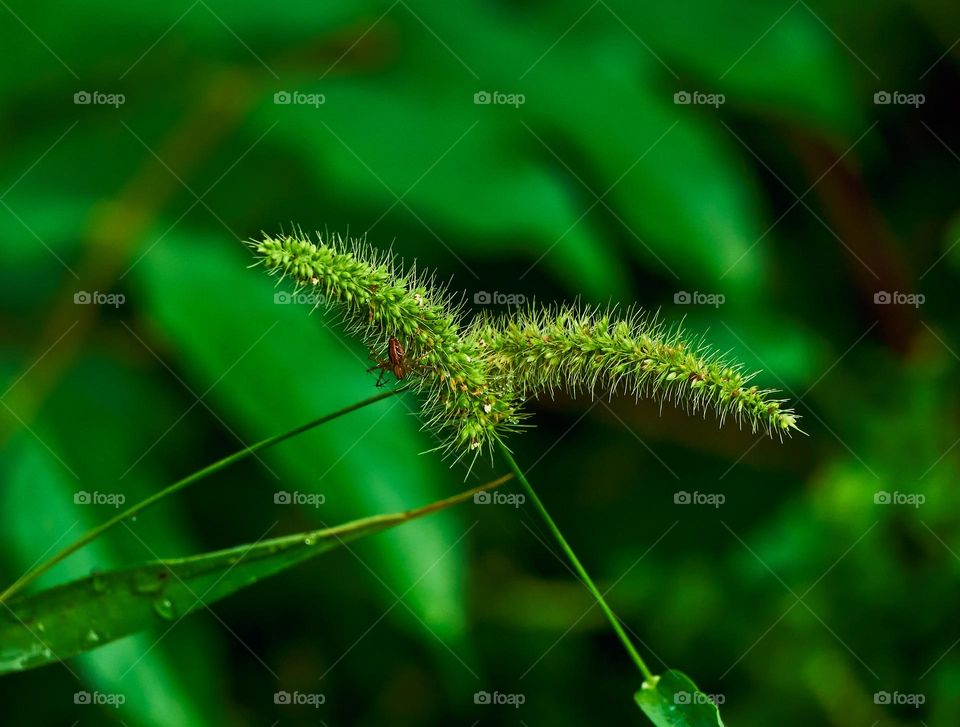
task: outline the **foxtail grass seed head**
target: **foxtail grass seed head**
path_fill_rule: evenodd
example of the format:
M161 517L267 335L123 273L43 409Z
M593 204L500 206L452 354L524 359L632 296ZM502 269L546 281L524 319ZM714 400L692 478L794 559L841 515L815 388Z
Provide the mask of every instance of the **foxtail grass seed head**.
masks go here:
M560 390L597 396L619 391L676 403L692 413L716 410L722 423L729 415L756 430L779 435L797 428L797 417L767 390L749 384L753 376L708 350L703 342L687 343L679 331L635 312L617 316L615 312L569 306L525 310L500 317L483 316L469 323L447 291L415 268L401 269L390 255L361 242L318 235L316 243L299 233L250 242L256 258L270 273L293 281L297 291L320 293L325 304L339 312L348 333L360 337L382 369L386 351L403 354L402 374L422 396L424 426L442 436L443 448L457 457L476 456L522 424L521 404L527 398Z
M782 406L783 400L773 398L774 391L749 384L755 374L745 374L739 364L731 363L710 350L704 341L688 342L679 327L668 328L664 324L635 310L617 316L615 311L569 306L524 309L507 317L479 319L469 335L483 341L490 357L492 374L507 381L524 397L560 389L572 395L584 392L597 397L619 392L676 403L692 414L714 409L722 423L729 416L750 426L752 431L764 430L767 434L781 436L797 428L797 415Z
M338 310L349 334L359 336L378 357L391 346L390 339L394 337L403 349L406 379L424 396L424 425L442 436L444 449L457 455L478 454L519 423L518 402L514 392L497 386L487 372L488 357L475 341L463 336L462 313L445 289L414 268L401 270L390 255L382 253L362 242L345 242L341 237L318 237L316 244L300 233L281 237L266 236L250 245L269 273L292 279L298 291L308 288L322 294L325 304Z

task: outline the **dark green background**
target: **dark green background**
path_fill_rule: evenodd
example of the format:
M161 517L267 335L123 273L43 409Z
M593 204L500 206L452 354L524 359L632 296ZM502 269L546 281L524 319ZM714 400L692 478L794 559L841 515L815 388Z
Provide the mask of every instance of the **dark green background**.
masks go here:
M958 328L957 103L960 9L952 3L727 2L532 2L134 3L32 3L0 2L0 210L2 330L0 420L0 561L5 582L114 511L73 502L77 490L124 493L129 503L232 450L374 393L364 350L340 334L333 317L274 302L273 282L254 269L241 240L293 226L360 236L430 268L472 303L482 290L541 301L638 302L743 360L795 403L807 433L782 444L646 402L546 399L533 405L537 427L510 440L516 455L655 669L682 668L708 693L723 695L729 725L954 725L960 720L957 452ZM631 696L641 680L531 509L468 505L323 557L164 630L120 642L69 663L0 680L4 723L465 725L644 724ZM152 510L49 573L47 585L108 567L218 548L428 502L464 488L464 470L445 467L406 398L381 403L284 445ZM122 710L73 705L80 689L126 695ZM273 505L279 489L324 493L320 509ZM280 689L326 695L318 710L273 705ZM525 695L520 709L474 705L480 690ZM677 491L724 494L720 508L674 505ZM924 695L922 708L875 705L877 692ZM79 291L123 294L120 307L74 304ZM675 304L680 290L725 296L720 307ZM680 91L724 94L721 106L674 104ZM873 102L881 91L925 94L920 107ZM925 496L920 507L875 504L878 491ZM319 107L273 103L282 91L325 95ZM920 306L875 304L878 291L925 295ZM525 95L520 106L474 104L480 91ZM119 107L73 103L83 91L126 96ZM469 484L506 471L500 461L478 465Z

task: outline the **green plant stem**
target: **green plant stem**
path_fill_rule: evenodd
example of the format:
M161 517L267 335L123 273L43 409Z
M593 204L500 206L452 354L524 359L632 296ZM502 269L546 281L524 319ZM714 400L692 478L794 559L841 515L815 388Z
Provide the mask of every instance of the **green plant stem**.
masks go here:
M133 517L160 500L193 484L261 450L268 448L337 418L395 395L403 391L407 387L400 387L382 393L318 418L284 433L267 438L223 458L185 477L148 497L110 519L89 530L77 540L48 559L30 569L20 578L0 593L0 603L4 603L14 594L62 561L125 519Z
M575 570L583 581L605 614L612 627L647 682L655 677L639 654L623 628L619 620L566 540L510 452L501 441L499 445L503 456L519 481Z

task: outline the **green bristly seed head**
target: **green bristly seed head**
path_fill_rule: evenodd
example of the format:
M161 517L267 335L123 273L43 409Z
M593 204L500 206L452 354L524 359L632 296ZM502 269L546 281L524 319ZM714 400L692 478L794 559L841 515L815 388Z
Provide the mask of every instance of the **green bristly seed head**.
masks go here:
M704 342L688 343L678 328L669 331L660 323L634 311L618 317L611 311L561 307L520 311L507 318L482 320L475 325L471 335L485 342L491 357L493 375L506 379L524 396L561 389L573 395L583 391L595 396L621 391L637 397L646 396L662 401L672 401L693 413L714 409L722 422L731 415L740 423L748 422L754 432L760 429L777 436L796 428L797 418L791 410L781 408L782 401L770 398L774 392L749 385L753 375L745 375L738 365L729 364L708 349Z
M359 336L370 349L382 358L392 336L404 347L408 381L424 396L424 425L444 436L443 448L460 456L470 452L478 453L519 423L516 397L510 390L499 387L488 373L489 360L480 346L464 336L460 312L447 293L414 269L404 272L396 268L391 256L382 254L362 243L345 244L342 238L319 240L317 245L300 234L276 238L268 236L250 246L270 273L293 279L298 290L309 289L322 295L326 306L338 309L349 333Z
M447 292L413 269L399 270L392 257L362 243L318 236L316 244L301 233L249 243L257 257L270 273L293 280L296 288L320 294L325 305L340 312L348 333L359 336L380 360L393 336L405 350L405 377L423 397L424 426L443 437L443 448L459 457L484 450L518 426L523 417L519 406L528 398L556 390L600 396L616 391L673 401L694 413L711 409L718 413L722 424L727 416L778 436L797 428L797 416L771 395L775 392L749 385L752 376L710 352L701 341L691 346L679 333L643 316L565 307L527 310L498 317L481 317L469 324Z

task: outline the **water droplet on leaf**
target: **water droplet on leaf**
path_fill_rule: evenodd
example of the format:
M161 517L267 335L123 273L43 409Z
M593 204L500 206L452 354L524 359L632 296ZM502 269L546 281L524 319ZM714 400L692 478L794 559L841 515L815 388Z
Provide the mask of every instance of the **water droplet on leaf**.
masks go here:
M168 598L159 598L153 602L154 611L162 618L169 620L175 619L176 611L174 603Z
M155 572L147 571L142 571L134 574L134 581L133 585L134 589L137 593L144 594L156 593L163 587L163 583Z

